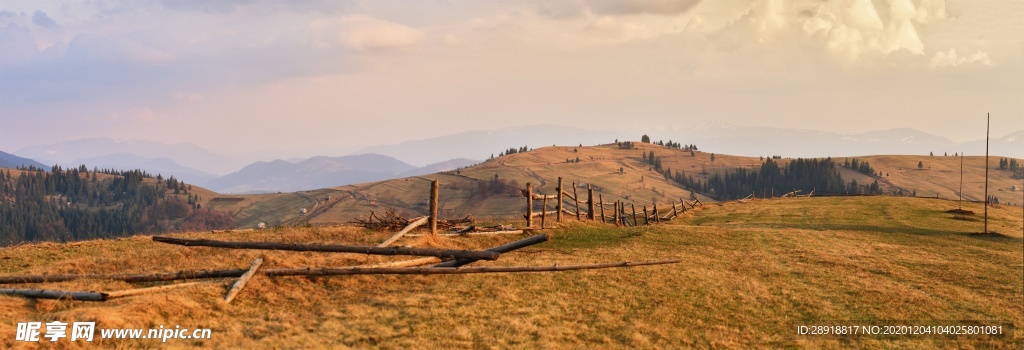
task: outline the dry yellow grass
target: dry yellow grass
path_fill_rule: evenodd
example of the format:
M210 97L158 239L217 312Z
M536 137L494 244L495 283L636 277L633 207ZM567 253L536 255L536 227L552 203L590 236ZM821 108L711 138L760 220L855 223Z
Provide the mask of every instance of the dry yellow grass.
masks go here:
M981 237L968 234L981 230L979 221L959 220L943 211L956 207L954 202L925 199L875 197L867 198L801 198L712 205L688 213L669 224L636 229L577 222L549 232L553 241L479 265L539 265L678 258L684 261L677 265L555 273L430 276L357 276L318 278L256 276L230 306L221 302L227 286L215 284L97 303L37 300L0 296L0 347L25 347L13 341L17 321L96 321L99 328L175 326L213 329L213 340L169 340L164 346L227 348L665 348L702 347L765 348L790 347L837 348L1021 348L1024 334L991 340L899 339L806 340L795 336L792 326L835 320L883 321L988 320L1024 325L1020 207L992 208L991 228L1003 237ZM245 267L255 258L264 255L266 267L338 266L373 263L397 258L311 253L222 250L161 245L143 237L62 244L32 244L0 249L0 275L83 272L146 272ZM341 227L220 233L193 233L180 236L222 239L375 244L390 235ZM478 249L499 244L519 237L476 238L405 238L398 244ZM78 290L119 290L149 285L91 280L20 286ZM163 345L157 340L107 340L89 345L126 348L145 348ZM65 340L58 347L85 347ZM968 204L966 209L981 213L980 205ZM45 341L32 346L55 347Z

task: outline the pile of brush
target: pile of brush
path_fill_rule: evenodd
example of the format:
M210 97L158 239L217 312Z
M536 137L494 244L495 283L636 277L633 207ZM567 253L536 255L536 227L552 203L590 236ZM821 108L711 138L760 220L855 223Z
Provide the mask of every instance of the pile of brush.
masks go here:
M398 231L423 217L418 217L407 219L395 213L394 209L388 208L381 216L371 210L369 215L365 218L358 218L348 223L350 224L374 230L389 231ZM450 220L438 220L437 224L438 230L450 230L460 224L472 223L475 221L472 217L467 215L466 218Z

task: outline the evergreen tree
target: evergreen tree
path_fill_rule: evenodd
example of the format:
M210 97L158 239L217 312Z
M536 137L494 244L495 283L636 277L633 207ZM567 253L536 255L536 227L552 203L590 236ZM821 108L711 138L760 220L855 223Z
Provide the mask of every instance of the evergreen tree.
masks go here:
M923 169L923 162L921 161L919 161L918 166L917 164L918 169Z
M651 141L650 137L648 135L644 134L643 136L642 134L641 142L646 143L650 143Z

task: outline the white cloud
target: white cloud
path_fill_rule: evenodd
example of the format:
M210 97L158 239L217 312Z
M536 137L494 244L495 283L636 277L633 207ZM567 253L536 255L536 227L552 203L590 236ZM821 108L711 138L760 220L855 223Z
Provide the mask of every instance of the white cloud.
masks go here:
M400 24L363 15L355 15L342 17L319 19L314 21L309 25L312 37L311 43L317 48L337 48L339 44L360 51L396 49L416 45L424 35L421 30Z
M986 52L979 51L969 56L964 57L959 55L955 49L949 49L948 52L939 51L933 56L929 65L929 69L936 70L958 66L966 64L975 64L975 63L986 66L991 66L992 64L991 60Z

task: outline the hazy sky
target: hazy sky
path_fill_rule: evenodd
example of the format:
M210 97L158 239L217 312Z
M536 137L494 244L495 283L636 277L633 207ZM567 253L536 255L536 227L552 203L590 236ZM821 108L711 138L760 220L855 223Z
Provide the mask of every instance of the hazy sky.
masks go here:
M469 130L542 123L621 129L631 126L689 127L717 123L855 132L908 126L959 141L983 138L985 112L992 112L995 137L1024 127L1024 1L860 0L816 1L577 0L559 1L200 1L24 1L0 0L0 149L11 151L30 145L90 137L142 138L169 143L190 142L218 151L329 146L328 155L339 155L367 144L393 143Z

